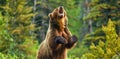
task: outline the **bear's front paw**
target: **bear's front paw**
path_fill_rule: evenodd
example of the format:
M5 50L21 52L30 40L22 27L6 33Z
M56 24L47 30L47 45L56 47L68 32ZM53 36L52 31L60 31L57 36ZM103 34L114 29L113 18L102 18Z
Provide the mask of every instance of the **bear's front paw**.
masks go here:
M72 38L72 42L75 42L73 43L77 42L78 38L74 35L70 38Z
M55 39L55 43L60 44L67 44L67 42L65 38L61 36L56 36Z

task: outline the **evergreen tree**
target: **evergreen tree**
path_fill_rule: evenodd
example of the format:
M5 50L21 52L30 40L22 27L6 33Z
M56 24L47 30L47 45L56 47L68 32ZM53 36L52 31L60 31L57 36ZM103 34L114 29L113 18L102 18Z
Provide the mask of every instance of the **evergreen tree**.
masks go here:
M94 43L93 42L90 46L90 51L87 53L83 55L81 59L117 59L118 58L119 59L120 58L119 53L120 55L120 44L119 46L120 41L120 37L117 35L115 27L116 27L114 22L110 20L109 21L107 25L108 26L102 26L102 30L105 34L105 41L98 40L100 41L96 44Z
M36 53L35 47L36 41L33 39L35 39L35 35L34 33L30 33L35 30L35 24L32 23L32 18L35 14L32 13L32 7L29 6L27 2L27 0L6 0L5 4L6 2L6 4L0 6L1 11L2 15L0 17L1 17L2 25L0 25L0 30L2 30L0 36L0 47L3 47L1 48L0 48L0 52L4 53L5 54L12 54L10 55L16 54L16 56L20 57L17 59L26 58L24 59L28 58L32 58L31 54L32 55L34 55L35 57ZM24 56L25 55L27 56Z
M119 35L120 31L120 26L118 25L120 25L119 21L120 23L119 17L120 19L120 14L119 16L120 11L120 9L119 11L120 5L119 0L91 0L91 1L88 6L90 7L90 13L88 13L88 15L83 18L86 22L87 21L90 19L92 20L92 26L93 32L88 34L86 34L85 38L84 38L86 42L87 45L90 45L91 43L91 41L98 42L98 40L104 40L105 39L104 35L105 35L102 30L102 28L101 30L102 25L107 25L108 20L109 18L116 22L116 26L115 24L117 33L120 37L120 33Z

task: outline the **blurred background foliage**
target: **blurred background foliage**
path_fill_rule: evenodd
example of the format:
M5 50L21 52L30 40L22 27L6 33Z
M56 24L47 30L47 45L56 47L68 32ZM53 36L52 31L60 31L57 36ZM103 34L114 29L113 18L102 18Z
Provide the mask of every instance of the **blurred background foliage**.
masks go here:
M48 20L49 22L48 14L57 7L63 5L66 11L67 11L67 15L69 20L69 22L68 26L73 35L76 35L78 38L77 46L74 48L68 51L68 59L120 59L120 14L120 0L0 0L0 59L35 59L40 43L44 40L48 26Z

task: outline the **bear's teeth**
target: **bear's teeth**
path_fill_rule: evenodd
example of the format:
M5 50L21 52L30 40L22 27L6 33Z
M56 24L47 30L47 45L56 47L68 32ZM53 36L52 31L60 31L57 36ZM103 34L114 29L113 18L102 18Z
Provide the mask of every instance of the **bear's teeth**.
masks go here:
M59 16L64 16L64 13L60 13Z

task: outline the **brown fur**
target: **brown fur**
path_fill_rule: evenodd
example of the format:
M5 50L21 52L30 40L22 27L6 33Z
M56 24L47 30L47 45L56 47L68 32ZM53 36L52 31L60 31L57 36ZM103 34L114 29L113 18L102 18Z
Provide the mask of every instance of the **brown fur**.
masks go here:
M67 21L68 23L67 18L66 12L63 7L59 7L57 8L53 11L53 12L49 14L50 19L49 22L49 26L46 36L45 40L42 42L38 52L37 59L66 59L67 53L67 49L73 47L75 44L77 38L74 36L72 38L72 36L68 28L67 27ZM59 40L60 42L61 43L57 43L56 40Z

